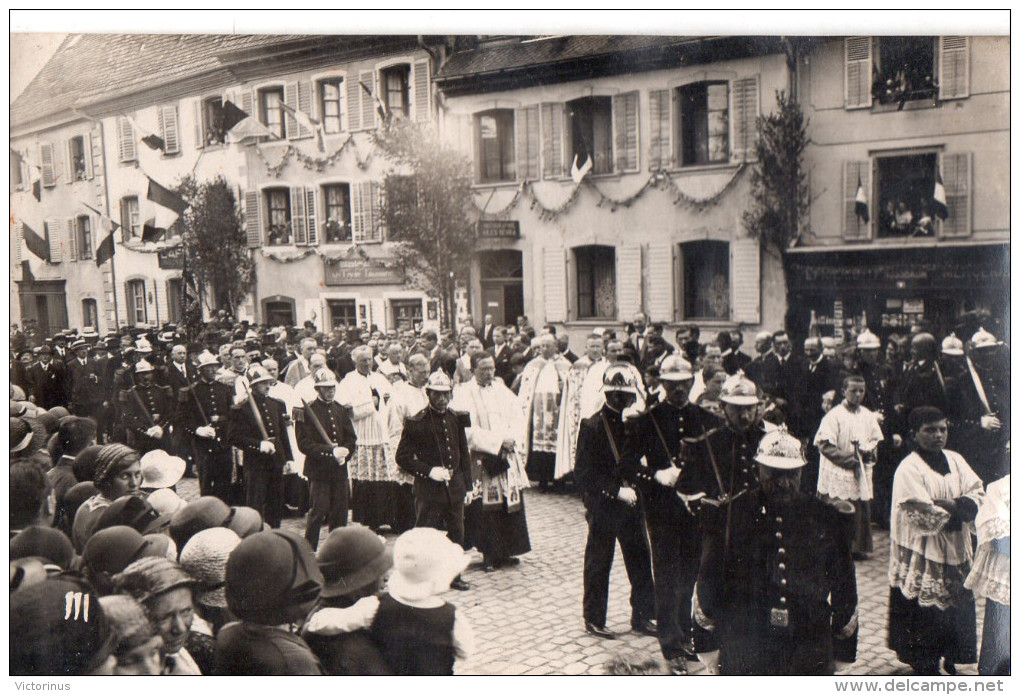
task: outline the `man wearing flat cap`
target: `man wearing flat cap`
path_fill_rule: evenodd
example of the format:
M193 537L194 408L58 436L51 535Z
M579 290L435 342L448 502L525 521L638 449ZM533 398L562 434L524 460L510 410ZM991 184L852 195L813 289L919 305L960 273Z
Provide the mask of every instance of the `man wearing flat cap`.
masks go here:
M763 437L755 455L762 487L740 492L725 501L707 500L702 504L703 551L693 604L695 648L710 674L741 675L831 675L855 662L858 627L856 577L850 550L853 506L840 500L836 506L799 491L801 469L805 464L799 441L781 428Z

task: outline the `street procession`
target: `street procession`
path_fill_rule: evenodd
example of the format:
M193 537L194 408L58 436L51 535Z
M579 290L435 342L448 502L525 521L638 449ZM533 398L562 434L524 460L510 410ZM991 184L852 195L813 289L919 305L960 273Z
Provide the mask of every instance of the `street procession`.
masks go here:
M9 676L40 678L125 675L614 675L995 678L1010 675L1010 295L1008 35L846 36L821 36L12 33L12 52L40 53L10 102L10 299Z

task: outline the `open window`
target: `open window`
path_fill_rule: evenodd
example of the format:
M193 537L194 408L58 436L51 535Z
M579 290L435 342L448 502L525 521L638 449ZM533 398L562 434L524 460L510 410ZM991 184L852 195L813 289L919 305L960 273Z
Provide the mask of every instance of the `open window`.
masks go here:
M408 118L410 117L410 64L397 64L379 71L380 91L380 97L385 105L390 116Z
M938 158L935 152L876 157L874 165L876 193L876 236L880 238L901 237L934 236L936 223L934 196Z
M934 99L938 93L936 51L937 37L925 36L882 36L873 39L872 99L874 103L903 105L909 101Z
M74 136L68 142L68 158L70 181L83 181L87 179L88 175L88 171L86 155L85 138L82 136Z
M479 182L485 183L490 182L514 181L516 177L514 136L514 111L510 109L495 109L475 115L475 128L477 172Z
M226 141L226 131L223 112L224 104L222 96L217 95L203 99L200 104L199 126L200 130L200 146L214 146L223 145Z
M290 200L290 190L286 188L269 188L263 192L266 213L265 217L266 223L266 246L290 245L292 241L292 222Z
M323 216L323 237L326 244L337 243L348 243L352 240L350 184L330 184L322 186Z
M572 100L566 103L566 120L568 131L567 139L568 147L566 162L567 166L572 166L575 158L579 169L591 158L593 175L613 173L613 101L611 97L595 96Z
M727 163L730 159L729 83L724 81L711 82L700 82L681 86L677 91L677 102L679 107L678 130L678 159L681 166L692 166Z

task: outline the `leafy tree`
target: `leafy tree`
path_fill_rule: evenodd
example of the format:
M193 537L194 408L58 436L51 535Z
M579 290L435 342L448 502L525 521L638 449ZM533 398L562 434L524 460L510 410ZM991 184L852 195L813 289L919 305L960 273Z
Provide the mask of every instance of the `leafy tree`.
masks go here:
M377 143L396 167L386 176L383 217L393 241L396 259L404 266L409 283L440 299L440 317L443 328L452 327L455 315L455 288L458 280L466 280L476 243L475 214L471 191L472 173L471 162L457 151L443 144L431 126L397 118L377 138Z
M776 92L777 111L757 118L758 141L756 147L757 163L751 171L752 206L743 216L745 227L752 237L760 240L763 249L780 255L798 236L809 205L809 191L803 164L803 156L808 140L806 130L808 124L798 103L780 90Z
M192 176L187 176L178 187L177 192L189 202L190 206L180 220L186 257L185 295L189 292L189 284L197 294L197 302L185 311L185 324L191 329L200 329L202 324L201 307L209 311L222 308L235 315L238 306L253 289L255 281L254 264L246 246L246 239L237 202L231 188L223 177L200 183Z

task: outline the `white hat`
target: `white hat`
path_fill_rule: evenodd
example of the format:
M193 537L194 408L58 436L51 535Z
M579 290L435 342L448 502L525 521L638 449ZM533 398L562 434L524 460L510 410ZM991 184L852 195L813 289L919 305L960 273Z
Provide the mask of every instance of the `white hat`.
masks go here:
M180 566L200 584L196 592L196 601L204 605L227 608L225 593L225 577L226 565L230 554L240 543L242 539L233 531L227 528L215 527L200 531L190 538L181 551Z
M162 449L157 449L148 452L140 458L140 464L142 479L140 487L147 488L168 488L178 483L183 476L186 468L186 462L180 457L172 456Z
M249 368L247 375L248 375L249 383L253 386L258 383L269 381L273 381L274 377L263 367L259 365L254 365Z
M144 338L137 341L135 345L137 351L141 353L150 353L154 351L151 344Z
M720 398L721 402L737 405L757 405L761 402L758 397L758 389L754 382L744 376L742 372L738 372L727 380L724 384Z
M972 336L971 341L974 348L978 349L994 347L998 345L998 342L993 334L987 331L982 327Z
M140 359L135 365L135 373L138 374L155 371L153 365L144 359Z
M162 487L153 491L146 499L154 509L161 514L167 514L172 515L187 504L179 495L168 487Z
M761 439L755 460L759 463L772 468L787 470L797 469L806 465L801 448L799 440L787 432L784 427L770 432Z
M323 368L316 371L314 375L314 385L316 388L323 387L336 387L338 384L335 373L328 369Z
M673 354L665 358L660 366L659 379L667 381L681 381L694 378L693 370L689 362L679 355Z
M948 355L959 356L964 354L964 346L962 341L953 332L942 341L941 350L942 353Z
M427 390L449 392L453 391L453 385L449 376L443 370L437 370L430 375L425 387Z
M450 541L446 534L434 528L420 527L409 530L398 537L393 546L393 572L388 581L388 590L394 595L405 599L420 600L446 591L453 579L467 568L470 559L459 545Z
M220 366L220 362L217 357L207 350L205 350L198 355L198 368L200 368L211 365L219 367Z
M866 328L857 338L857 347L861 349L879 349L881 346L881 342L877 336Z
M614 364L608 367L605 372L603 378L603 391L608 392L623 392L636 394L637 390L633 373L626 366Z

